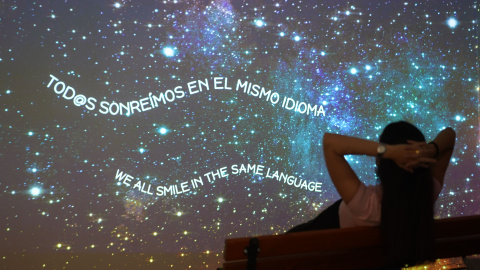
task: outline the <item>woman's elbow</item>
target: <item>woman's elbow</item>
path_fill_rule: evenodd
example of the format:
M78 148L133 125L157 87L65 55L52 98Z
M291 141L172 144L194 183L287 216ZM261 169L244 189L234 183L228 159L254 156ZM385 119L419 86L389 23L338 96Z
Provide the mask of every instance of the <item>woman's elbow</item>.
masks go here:
M444 131L447 135L447 137L450 141L450 143L454 145L455 143L456 137L456 133L454 129L450 127L448 127L444 129Z
M322 141L323 149L329 148L327 147L331 147L333 139L335 135L336 134L329 133L325 133L323 137L323 143Z
M454 129L450 127L448 127L445 129L449 134L449 135L455 139L456 137L456 133Z

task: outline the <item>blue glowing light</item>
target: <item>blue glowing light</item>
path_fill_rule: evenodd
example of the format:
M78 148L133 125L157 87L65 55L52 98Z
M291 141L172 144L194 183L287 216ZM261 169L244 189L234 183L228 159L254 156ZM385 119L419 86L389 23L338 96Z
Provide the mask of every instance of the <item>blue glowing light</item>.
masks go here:
M173 57L175 55L175 51L174 49L169 47L165 47L163 50L163 54L168 57Z
M30 189L29 193L33 196L39 196L42 192L42 190L41 189L37 187L34 187Z
M259 27L261 27L265 25L265 23L261 20L255 20L255 25Z
M162 128L159 128L158 132L162 135L163 135L167 134L168 130L164 127L160 127Z
M456 28L456 27L458 24L458 20L455 18L449 18L447 21L447 25L452 29Z

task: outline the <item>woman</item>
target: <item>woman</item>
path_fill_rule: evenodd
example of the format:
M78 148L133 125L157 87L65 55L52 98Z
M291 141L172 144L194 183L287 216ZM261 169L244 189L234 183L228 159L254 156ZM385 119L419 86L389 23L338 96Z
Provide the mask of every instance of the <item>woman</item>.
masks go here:
M323 147L326 164L329 174L341 198L317 217L309 222L294 227L289 232L334 228L342 228L358 226L379 226L386 243L388 260L393 265L402 266L406 264L411 265L433 259L433 246L434 204L442 188L445 174L452 154L455 142L455 132L450 127L441 131L432 142L427 144L423 135L416 127L406 122L402 121L389 124L385 129L380 137L380 143L348 136L326 133L323 139ZM344 157L346 155L362 155L375 156L377 165L377 175L379 179L379 185L373 186L366 186L361 182Z

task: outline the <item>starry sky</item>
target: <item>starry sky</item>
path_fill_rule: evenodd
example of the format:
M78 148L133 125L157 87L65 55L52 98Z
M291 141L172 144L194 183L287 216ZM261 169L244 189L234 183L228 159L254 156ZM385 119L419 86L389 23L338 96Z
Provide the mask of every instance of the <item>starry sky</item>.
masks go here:
M430 140L443 128L451 125L457 132L457 142L443 190L437 203L437 217L480 214L479 201L478 143L479 139L478 97L479 85L478 58L478 5L473 0L443 1L346 1L342 0L302 1L129 1L12 1L0 3L0 104L1 173L0 188L2 253L28 254L42 251L55 254L96 253L152 253L175 256L175 263L152 257L149 262L159 262L174 268L212 269L219 266L225 238L282 233L297 224L312 218L339 197L329 179L323 159L321 140L326 131L375 140L390 121L406 120L416 124ZM374 159L349 155L348 160L365 184L375 184Z

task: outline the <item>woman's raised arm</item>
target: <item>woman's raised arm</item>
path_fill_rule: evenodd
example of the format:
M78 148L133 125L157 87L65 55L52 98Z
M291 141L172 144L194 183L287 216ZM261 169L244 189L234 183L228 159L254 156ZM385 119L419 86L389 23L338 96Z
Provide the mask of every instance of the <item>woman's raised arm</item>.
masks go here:
M447 169L454 149L456 137L455 131L451 128L447 128L438 133L438 134L432 142L432 143L427 144L427 147L434 150L429 152L434 153L432 157L436 159L436 163L430 165L430 170L433 177L443 186L444 179L445 175Z
M356 193L360 184L360 180L344 157L346 155L358 155L377 156L380 143L373 141L337 134L325 133L323 140L323 147L326 165L332 181L343 200L348 204ZM387 148L382 157L394 160L397 165L409 171L404 165L409 163L415 151L409 144L401 144L399 145L382 145Z

